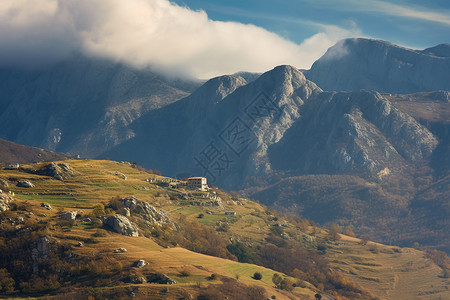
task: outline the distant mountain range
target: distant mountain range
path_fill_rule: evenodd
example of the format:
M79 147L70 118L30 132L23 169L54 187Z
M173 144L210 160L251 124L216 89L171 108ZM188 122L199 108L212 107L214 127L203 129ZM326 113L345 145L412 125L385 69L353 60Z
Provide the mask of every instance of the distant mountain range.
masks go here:
M402 48L386 42L363 39L347 39L334 46L307 71L303 72L291 66L280 66L263 74L241 73L213 78L196 89L200 82L192 80L170 80L150 72L137 71L105 62L95 62L79 58L74 62L61 64L47 71L35 73L3 70L1 77L2 137L23 143L89 156L136 162L147 168L158 169L169 176L205 175L212 184L239 191L264 203L286 209L322 223L338 222L347 225L352 224L358 233L369 233L371 237L389 243L410 244L416 241L450 251L449 203L444 194L448 193L449 159L450 88L448 78L450 68L447 44L421 51Z
M79 56L75 56L65 61L45 68L28 70L10 69L0 69L0 137L9 140L24 144L61 152L68 152L93 157L135 135L127 126L145 113L173 102L186 96L201 84L198 80L171 79L147 70L139 71L123 65L108 61L92 59Z

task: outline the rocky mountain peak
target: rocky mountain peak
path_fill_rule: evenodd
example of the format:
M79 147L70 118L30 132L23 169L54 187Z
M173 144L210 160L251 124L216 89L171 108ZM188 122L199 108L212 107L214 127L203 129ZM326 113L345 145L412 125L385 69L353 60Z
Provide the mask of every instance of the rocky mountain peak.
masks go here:
M318 84L321 88L331 91L353 91L363 89L389 93L409 93L438 90L450 90L450 83L447 79L450 66L450 60L448 56L448 45L444 44L422 51L404 48L384 41L359 38L357 39L345 39L333 46L318 60L312 65L311 69L305 73L307 78Z

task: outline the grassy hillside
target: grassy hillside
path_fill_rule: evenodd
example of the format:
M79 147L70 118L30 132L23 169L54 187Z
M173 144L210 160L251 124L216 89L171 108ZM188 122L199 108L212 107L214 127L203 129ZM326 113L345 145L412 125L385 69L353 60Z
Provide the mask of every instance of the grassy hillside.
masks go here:
M227 296L231 299L264 299L273 295L278 299L314 299L315 293L327 293L337 299L412 299L437 299L449 297L449 279L445 277L445 262L439 266L422 251L392 247L370 243L364 245L357 239L344 236L339 240L335 232L322 229L301 218L278 214L255 202L214 188L209 192L198 192L182 187L168 187L164 177L148 173L135 165L110 161L70 160L64 162L74 171L72 176L62 180L37 174L47 163L24 165L20 170L0 170L1 190L14 192L14 200L10 210L0 214L1 235L0 249L4 255L0 261L0 281L1 293L17 297L48 295L58 299L60 294L69 293L75 297L114 298L127 298L134 294L138 298L165 299L216 299L217 295ZM101 225L100 216L123 213L123 209L113 205L121 198L131 196L151 204L156 210L164 209L171 221L161 225L145 221L132 213L129 219L139 225L139 237L130 237L113 232ZM177 284L143 283L140 278L150 281L159 274L165 274ZM79 217L74 222L61 220L61 213L77 209ZM39 243L43 236L48 237L51 247L46 255L41 255ZM276 287L271 278L278 273L289 285ZM17 187L17 182L26 180L33 184L32 188ZM143 258L148 264L142 268L136 268L134 263ZM50 204L54 209L49 210L41 206L41 202ZM253 278L255 271L263 276L259 281ZM127 248L125 253L113 253L118 248ZM210 206L213 201L219 202L217 206Z

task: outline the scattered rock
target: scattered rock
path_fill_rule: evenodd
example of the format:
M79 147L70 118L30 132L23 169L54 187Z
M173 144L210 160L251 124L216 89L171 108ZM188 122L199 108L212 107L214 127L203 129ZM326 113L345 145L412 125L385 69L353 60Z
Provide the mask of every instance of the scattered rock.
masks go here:
M138 268L141 268L147 265L149 263L145 262L145 260L143 259L141 259L135 262L135 266Z
M117 215L108 217L103 219L103 224L108 227L114 231L123 235L131 236L135 237L139 236L138 230L137 226L131 223L128 218L122 215L118 214Z
M61 215L61 219L64 220L71 221L75 221L76 219L76 217L78 213L77 211L71 211L69 212L64 213Z
M42 203L41 204L40 203L41 207L44 207L48 210L52 210L52 208L50 204L48 203Z
M134 284L142 284L147 283L147 279L146 278L141 276L141 277L139 276L133 275L129 277L129 281Z
M10 194L4 193L0 189L0 212L5 212L3 211L9 210L9 203L13 201L15 201L14 200Z
M147 282L151 283L166 284L176 284L176 281L170 278L166 275L161 273L155 273L147 276Z
M114 250L114 253L122 253L127 252L127 249L123 248L119 248L119 249Z
M17 183L17 187L29 188L33 188L34 186L31 182L27 181L20 181Z
M8 165L6 168L5 166L5 170L17 170L21 167L20 166L19 164L12 164Z
M77 247L82 247L85 245L81 242L78 242Z

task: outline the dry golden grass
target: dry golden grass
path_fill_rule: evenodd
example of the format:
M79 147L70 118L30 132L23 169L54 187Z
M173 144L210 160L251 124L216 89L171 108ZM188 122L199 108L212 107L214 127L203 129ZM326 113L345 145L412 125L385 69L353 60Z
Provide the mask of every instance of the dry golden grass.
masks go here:
M409 248L403 248L387 246L371 242L366 245L360 245L358 239L343 235L341 240L337 241L337 245L331 245L332 248L327 250L327 255L333 267L340 270L346 275L363 287L368 289L381 299L450 299L450 280L442 277L442 270L430 260L424 257L424 252Z

